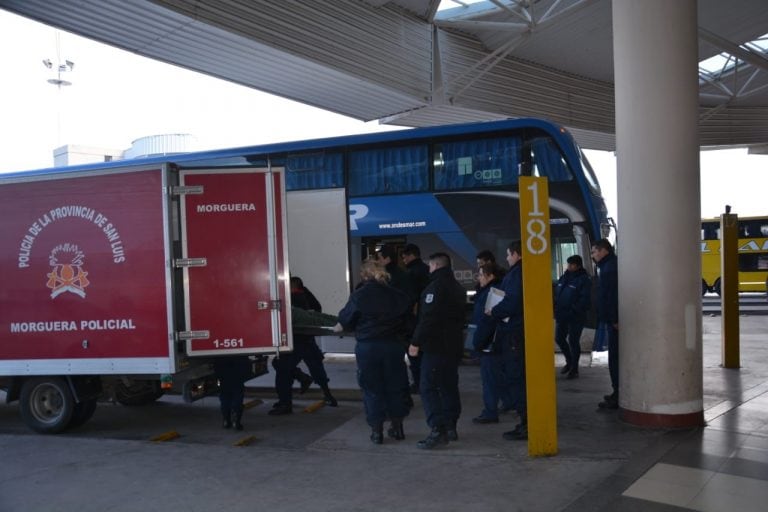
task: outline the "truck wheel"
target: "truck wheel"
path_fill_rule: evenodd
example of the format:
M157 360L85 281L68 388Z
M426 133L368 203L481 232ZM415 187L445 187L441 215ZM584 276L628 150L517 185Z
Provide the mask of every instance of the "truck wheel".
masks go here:
M709 291L709 287L708 287L706 282L703 278L702 280L702 296L703 296Z
M47 434L52 434L61 432L69 426L75 409L75 403L72 393L66 380L59 377L38 377L27 379L23 384L20 397L20 413L23 420L28 427L37 432Z
M116 401L121 404L127 406L136 406L147 405L154 402L161 397L164 393L160 386L160 383L156 381L133 381L129 384L118 381L115 385L114 391Z
M715 282L713 286L713 291L719 296L721 296L721 281L719 277Z
M95 399L86 400L76 404L74 410L72 417L70 420L69 427L72 428L80 426L87 422L93 415L97 406L97 400Z

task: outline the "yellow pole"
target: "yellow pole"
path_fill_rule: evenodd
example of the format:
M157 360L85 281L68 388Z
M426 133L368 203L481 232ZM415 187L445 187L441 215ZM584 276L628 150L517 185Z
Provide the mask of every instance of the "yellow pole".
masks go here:
M544 456L557 454L557 417L555 376L553 362L553 315L548 185L547 179L540 177L519 177L521 236L523 256L523 294L525 333L525 348L528 425L528 452L530 456Z
M720 216L720 231L721 275L720 280L722 320L722 366L726 368L740 368L739 326L738 265L738 215L729 213L729 207L726 212Z

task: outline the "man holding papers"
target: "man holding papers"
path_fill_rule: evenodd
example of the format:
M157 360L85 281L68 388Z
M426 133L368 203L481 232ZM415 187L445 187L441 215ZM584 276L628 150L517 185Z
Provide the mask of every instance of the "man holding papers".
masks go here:
M521 243L519 240L508 244L506 260L511 267L500 285L504 295L500 302L485 313L496 319L496 343L501 347L506 383L513 400L512 406L516 409L520 417L520 422L515 429L503 434L504 439L511 440L526 440L528 436L525 370L525 354L522 277L522 254Z

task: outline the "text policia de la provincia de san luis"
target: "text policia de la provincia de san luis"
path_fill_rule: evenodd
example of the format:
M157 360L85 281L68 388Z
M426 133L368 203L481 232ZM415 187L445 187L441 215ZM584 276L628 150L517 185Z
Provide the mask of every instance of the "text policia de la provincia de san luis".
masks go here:
M58 220L72 217L81 218L91 222L102 230L111 247L113 263L123 263L126 258L122 240L116 226L103 214L89 207L72 205L54 208L40 216L28 229L20 243L18 259L18 268L28 268L32 249L37 236L50 224Z

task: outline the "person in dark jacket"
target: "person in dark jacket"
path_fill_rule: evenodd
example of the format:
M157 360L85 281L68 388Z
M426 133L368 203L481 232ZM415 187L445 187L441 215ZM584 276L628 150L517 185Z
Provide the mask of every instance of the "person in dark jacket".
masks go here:
M466 292L454 277L449 255L442 253L436 253L429 256L430 282L422 293L418 309L418 319L409 350L410 355L415 355L422 351L422 367L420 385L421 397L428 425L431 429L431 433L416 445L420 448L430 449L458 439L456 424L461 412L461 405L458 386L458 367L463 350L464 307L466 300Z
M403 338L411 328L412 307L410 299L401 291L387 284L390 275L375 261L366 261L361 268L361 284L352 294L347 303L338 314L339 328L348 331L354 331L357 341L355 352L358 368L358 382L363 392L363 399L367 423L372 427L371 440L374 444L383 444L383 423L387 417L392 421L387 435L397 440L404 440L403 420L411 410L403 399L403 391L407 386L407 372L404 359L405 349Z
M414 244L407 244L402 251L402 259L406 266L406 271L411 281L416 297L420 297L422 292L429 282L429 277L430 273L428 265L422 261L421 257L420 248ZM409 366L413 382L410 388L410 393L419 394L420 371L421 359L420 354L416 356L412 356L408 353Z
M580 340L591 301L591 280L583 265L583 261L580 255L572 255L567 260L567 268L558 281L555 292L554 309L556 323L555 340L565 358L566 364L561 370L560 374L567 374L568 379L577 378L579 373L579 362L581 350Z
M526 440L528 436L525 361L525 348L523 308L522 257L521 242L517 240L508 245L506 259L510 267L501 284L501 289L505 294L499 303L487 312L496 322L496 342L500 345L504 368L506 385L512 397L513 406L518 413L521 421L514 429L503 434L503 438L509 440Z
M489 263L494 264L500 273L498 277L501 279L504 277L504 270L497 264L495 255L488 249L484 249L479 252L476 256L476 264L478 269L484 264ZM476 293L472 300L475 301L477 300L477 294L483 286L478 281L475 285L475 291Z
M253 377L249 356L239 355L237 356L224 356L216 358L213 363L214 371L219 383L219 391L220 408L223 419L223 428L234 428L238 430L243 430L243 426L241 421L243 413L244 383Z
M418 299L415 287L408 273L398 265L397 252L396 248L391 245L383 245L376 253L377 262L390 274L389 285L405 293L414 305Z
M503 272L495 263L488 262L480 265L478 272L478 281L480 285L480 289L475 297L472 321L475 326L475 330L473 338L473 348L479 354L484 407L479 416L472 419L473 423L479 424L498 423L498 405L500 398L504 409L511 408L512 401L506 388L503 384L502 358L500 349L494 341L496 328L496 322L489 316L485 314L485 310L489 293L491 289L500 285Z
M597 293L597 313L598 329L604 329L608 338L608 355L609 371L612 387L612 393L604 396L604 400L597 405L602 409L618 409L619 405L619 338L618 299L618 268L617 259L612 244L606 239L599 239L592 247L591 256L598 266Z
M305 310L312 311L322 312L322 308L318 300L309 289L305 287L301 278L293 276L290 280L292 304L292 306L300 308ZM293 371L294 379L300 386L299 394L304 394L310 387L314 380L311 375L305 373L298 364Z
M294 346L292 352L281 354L273 359L272 364L276 371L275 382L278 400L267 414L274 415L284 415L292 413L292 391L293 382L297 375L296 371L300 362L303 360L307 366L311 377L320 387L323 391L325 404L334 407L338 405L337 401L330 391L328 383L329 379L323 363L324 355L317 344L314 336L310 335L294 333ZM321 305L314 295L304 285L302 279L293 275L290 279L291 291L291 305L300 309L322 312ZM304 390L304 383L300 380Z

